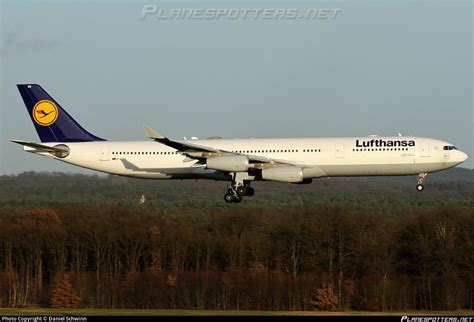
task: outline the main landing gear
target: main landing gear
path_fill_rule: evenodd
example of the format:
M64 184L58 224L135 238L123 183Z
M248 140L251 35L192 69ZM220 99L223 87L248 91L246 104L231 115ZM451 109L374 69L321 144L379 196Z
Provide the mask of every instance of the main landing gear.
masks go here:
M239 176L235 175L228 188L228 192L224 196L224 200L228 203L237 203L241 202L243 197L250 197L254 195L255 191L250 185L250 181L245 181Z
M416 186L417 191L421 192L422 190L423 192L424 188L423 182L425 179L427 175L427 173L420 173L418 176L418 184Z
M254 195L255 191L248 183L244 185L238 185L234 182L232 182L228 189L228 191L224 196L224 200L229 203L237 203L241 202L244 196L250 197Z

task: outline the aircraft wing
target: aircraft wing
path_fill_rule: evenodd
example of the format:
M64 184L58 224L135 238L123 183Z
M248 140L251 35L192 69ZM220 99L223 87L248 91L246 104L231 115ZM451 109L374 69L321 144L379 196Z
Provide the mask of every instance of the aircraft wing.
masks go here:
M198 160L202 163L206 159L213 156L232 155L244 155L248 157L250 162L254 163L256 168L264 168L280 164L304 167L310 167L315 165L308 165L303 162L286 160L269 158L267 157L241 153L237 153L198 144L186 141L176 141L168 138L158 132L150 127L145 125L145 132L148 137L155 141L173 148L177 150L188 157L189 161Z
M192 150L203 152L219 152L219 150L211 147L202 146L200 145L186 142L182 142L169 139L150 127L145 125L145 132L148 137L155 141L163 144L173 148L181 152L190 151L194 151Z

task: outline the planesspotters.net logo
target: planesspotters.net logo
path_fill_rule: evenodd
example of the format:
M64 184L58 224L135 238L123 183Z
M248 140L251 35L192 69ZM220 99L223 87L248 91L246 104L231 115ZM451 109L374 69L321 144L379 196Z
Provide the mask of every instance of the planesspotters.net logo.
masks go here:
M474 317L470 316L410 316L402 316L401 318L401 322L474 322Z
M162 20L222 20L226 19L231 20L335 20L341 13L343 9L337 8L253 8L247 8L239 7L241 8L194 7L166 7L155 4L145 4L142 8L140 15L141 20L151 19Z

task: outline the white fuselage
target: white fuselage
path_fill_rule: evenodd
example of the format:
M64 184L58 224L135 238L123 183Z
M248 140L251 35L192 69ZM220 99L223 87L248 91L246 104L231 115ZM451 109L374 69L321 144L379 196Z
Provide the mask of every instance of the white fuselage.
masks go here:
M467 159L467 155L459 150L443 150L449 143L434 139L411 137L372 137L332 138L263 139L220 139L192 140L193 143L245 155L264 156L273 159L293 161L303 166L305 179L329 176L411 175L439 171L456 166ZM224 172L207 168L195 160L191 160L174 149L153 141L97 141L93 142L63 143L69 147L70 152L67 157L61 158L24 146L25 151L47 156L81 167L113 174L134 177L156 179L204 179L229 180L229 175ZM387 146L388 141L413 141L415 146ZM55 146L61 142L44 144L50 146Z

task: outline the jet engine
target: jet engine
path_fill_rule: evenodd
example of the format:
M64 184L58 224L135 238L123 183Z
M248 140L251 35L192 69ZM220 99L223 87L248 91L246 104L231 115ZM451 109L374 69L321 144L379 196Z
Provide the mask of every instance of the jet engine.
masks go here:
M220 156L208 158L206 164L207 168L225 171L230 172L243 172L248 171L249 165L249 161L246 156L234 155L228 156Z
M302 168L294 166L285 166L277 167L279 166L270 168L263 169L261 173L262 175L262 179L266 180L284 182L292 183L296 183L303 182L304 178L303 176L303 172Z

